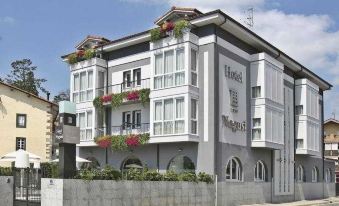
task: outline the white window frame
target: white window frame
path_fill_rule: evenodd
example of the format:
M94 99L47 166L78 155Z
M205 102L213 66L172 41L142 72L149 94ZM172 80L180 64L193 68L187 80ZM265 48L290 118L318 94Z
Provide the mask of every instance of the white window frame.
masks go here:
M318 182L318 175L319 175L317 167L313 167L312 170L312 182Z
M191 64L190 68L191 72L191 85L197 87L198 87L199 83L198 76L198 51L195 49L191 48L190 62ZM196 55L195 60L195 70L193 70L192 61L192 55L193 51L194 51ZM197 75L196 76L196 85L193 84L193 74Z
M243 178L242 177L242 166L240 160L237 159L239 158L233 157L229 159L226 165L226 181L233 182L242 182ZM236 174L234 176L232 170L232 168L233 166L235 167ZM227 170L228 166L230 168L229 172L231 173L227 174ZM233 162L234 160L235 164L236 165L233 165ZM236 177L232 179L233 176Z
M262 126L261 122L261 118L252 118L252 140L261 140L261 124ZM259 139L254 139L254 133L255 131L259 131L260 134ZM260 125L255 125L255 120L259 120L260 121Z
M266 180L266 168L264 163L262 163L264 162L260 160L255 164L254 171L254 181L257 182L265 182ZM259 176L260 168L261 166L261 172L262 176L261 177Z
M297 182L301 183L304 182L304 169L302 165L299 165L297 168Z
M325 174L325 182L328 183L332 182L332 173L330 169L331 168L327 168Z
M81 135L81 131L86 131L84 132L84 136L82 139L80 136L80 140L83 141L88 141L93 140L93 128L94 124L93 120L94 114L93 110L83 110L85 111L81 111L77 112L76 117L76 126L80 128L80 133ZM83 128L80 127L80 118L79 120L80 114L84 114L83 113L85 114L85 127ZM88 120L87 122L88 117L88 113L92 113L92 117L91 122L92 126L88 126ZM87 138L87 134L90 130L91 134L91 137L89 138Z
M155 112L154 110L153 121L153 131L152 131L154 136L171 135L184 134L186 130L185 111L186 107L185 106L186 102L186 98L183 96L179 96L177 97L167 98L159 100L156 100L153 102L154 108L155 111L155 104L159 102L161 102L162 109L160 110L162 111L161 116L161 120L155 120ZM164 119L165 113L165 104L164 104L166 100L172 100L173 108L173 115L171 120L166 120ZM177 109L176 104L178 99L183 99L184 108L183 115L184 113L183 117L179 118L176 117L176 113ZM175 130L175 123L179 121L183 121L184 126L183 131L184 132L180 132L176 133ZM164 123L166 122L172 122L172 132L167 134L164 134ZM154 131L154 125L160 123L162 124L161 134L155 134Z
M155 53L154 56L154 64L153 73L154 71L153 80L153 89L156 90L160 89L169 88L180 86L182 86L186 84L186 76L187 74L185 65L186 57L185 52L187 52L184 46L174 49L164 50L161 52ZM165 53L170 52L173 51L173 68L172 72L166 73L165 72ZM184 60L183 64L184 66L183 70L178 70L177 67L177 52L181 50L183 50ZM162 60L162 73L160 74L156 74L155 70L156 60L155 62L156 56L161 56ZM176 74L180 74L178 73L184 73L184 80L183 84L176 84ZM169 76L171 75L172 77L172 85L170 86L166 86L165 88L165 76ZM158 79L156 78L160 78L162 79L160 87L156 88L155 87L155 79Z
M92 101L94 97L94 86L95 88L94 81L94 70L90 69L90 70L81 71L74 73L73 72L72 83L72 93L71 98L72 96L72 102L76 103L80 103L85 102ZM82 74L85 73L86 84L84 89L82 91L80 87L81 83L81 74ZM78 86L78 90L75 90L75 76L78 76L79 78ZM93 87L89 88L89 73L92 72L92 86ZM81 93L84 93L85 95L85 99L83 100L81 100ZM89 98L89 93L92 92L92 98ZM74 98L76 95L76 99Z
M199 112L198 105L198 99L192 98L191 99L191 107L190 105L191 111L191 134L196 135L198 135L199 130L198 123L198 110ZM194 100L195 102L196 111L195 112L196 116L195 118L192 116L193 112L192 107L193 109L192 104ZM192 126L195 121L196 126L196 130L195 134L193 131L193 127Z
M251 92L252 94L251 95L252 99L261 98L262 96L261 86L254 86L251 88ZM258 89L260 90L260 92L259 96L255 96L256 94L255 90Z

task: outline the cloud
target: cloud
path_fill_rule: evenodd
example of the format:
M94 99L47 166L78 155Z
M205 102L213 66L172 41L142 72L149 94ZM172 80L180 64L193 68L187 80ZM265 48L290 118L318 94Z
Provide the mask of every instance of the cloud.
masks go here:
M5 17L0 17L0 24L13 24L15 21L16 20L12 17L7 16Z

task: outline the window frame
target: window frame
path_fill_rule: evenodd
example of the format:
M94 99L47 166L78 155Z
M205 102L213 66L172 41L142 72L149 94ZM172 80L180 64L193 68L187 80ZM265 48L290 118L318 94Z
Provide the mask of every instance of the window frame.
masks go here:
M330 168L327 168L325 174L325 182L327 183L331 183L332 181L332 172Z
M27 128L27 114L17 113L16 116L16 128ZM24 117L24 125L20 125L19 123L19 119L20 117Z
M251 134L252 136L252 140L261 140L261 118L252 118L252 134ZM255 139L254 136L254 131L258 131L260 135L259 138L260 139ZM256 126L255 124L255 120L259 120L259 126Z
M25 150L26 152L27 145L27 141L25 137L16 137L16 146L15 144L16 151L20 149ZM19 140L23 141L23 147L25 148L19 148L18 145L18 141L21 141Z
M265 182L267 181L266 174L266 167L263 161L260 160L256 162L254 169L254 181L257 182ZM262 177L259 177L259 168L260 170L259 166L261 167L261 171Z
M90 141L94 139L93 136L93 128L94 124L93 123L93 119L94 115L93 110L89 109L89 110L80 111L76 113L76 126L79 127L80 131L80 141ZM84 118L85 120L85 127L81 128L80 125L80 114L83 114L84 112L85 116ZM92 115L91 124L92 124L91 128L89 125L88 127L88 113L91 113ZM87 134L90 130L91 136L90 138L87 138ZM84 138L81 138L81 135L82 131L86 131L84 133Z
M304 114L303 105L296 105L295 107L295 111L296 115L303 115ZM301 111L301 113L299 112ZM300 109L301 107L301 110Z
M181 86L186 85L186 74L187 76L185 61L186 63L186 58L185 54L186 50L184 46L180 46L182 47L165 50L162 51L154 54L154 58L153 79L153 90L156 90L169 88ZM172 63L173 67L171 72L169 72L165 73L165 61L166 53L171 53L169 52L173 52L173 61ZM183 51L183 68L182 70L178 70L177 65L177 60L178 56L177 55L178 51L182 51L181 50ZM161 56L162 73L156 74L156 57ZM176 84L176 80L177 76L180 72L184 74L184 82L181 84ZM169 86L165 86L165 77L167 76L171 76L172 78L172 84ZM161 79L161 83L160 87L156 87L155 84L156 86L155 80L157 79Z
M72 97L72 102L76 103L80 103L92 101L94 97L94 86L95 88L94 81L94 70L92 69L88 69L90 70L79 71L72 74L72 92L71 99ZM81 89L81 74L82 74L85 73L85 78L86 84L84 89ZM89 73L92 73L92 86L90 89L89 86ZM75 80L75 76L77 76L79 77L79 81L77 86L79 90L75 90L75 86L76 84ZM81 100L81 94L84 93L85 97L85 99L83 100ZM89 98L89 94L91 93L92 98Z
M319 181L319 174L318 169L315 165L312 169L312 182L314 183Z
M226 168L226 178L225 176L226 181L231 182L242 182L243 180L243 176L242 165L239 159L235 157L231 157L228 161L225 168ZM235 165L235 171L236 169L235 175L235 179L232 179L233 174L232 170L233 164L233 160L236 164ZM227 169L229 165L230 170L230 174L227 174ZM230 177L228 180L228 176Z
M198 51L195 49L191 48L190 59L191 67L190 65L191 75L191 82L190 82L192 86L198 87L199 82L198 77ZM193 63L193 59L192 55L194 51L195 55L195 70L193 70L192 61ZM193 84L193 74L197 75L196 76L196 84L197 85Z
M251 95L252 93L251 98L254 99L261 98L262 96L261 90L261 86L253 86L251 89ZM257 89L259 89L259 96L255 96L256 92L254 91Z
M298 183L302 183L305 182L305 174L304 167L301 165L300 164L297 168L297 181Z
M199 131L198 122L198 115L199 117L198 113L199 109L198 111L198 99L192 98L191 99L191 108L190 106L191 110L191 134L196 135L198 135L198 129ZM195 102L195 116L197 117L193 117L193 108L192 103ZM196 130L194 134L193 130L193 126L192 126L195 121L196 126Z

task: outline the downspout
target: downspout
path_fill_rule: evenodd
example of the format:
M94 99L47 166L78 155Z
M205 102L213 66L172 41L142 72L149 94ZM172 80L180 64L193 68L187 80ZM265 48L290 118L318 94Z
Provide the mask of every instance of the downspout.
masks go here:
M321 107L321 127L322 131L321 135L322 151L322 180L323 194L323 198L325 198L325 190L324 192L325 187L324 182L325 178L323 177L325 177L324 172L325 172L324 161L324 152L325 148L324 139L324 123L323 125L324 119L324 100L323 91L321 91L322 100Z

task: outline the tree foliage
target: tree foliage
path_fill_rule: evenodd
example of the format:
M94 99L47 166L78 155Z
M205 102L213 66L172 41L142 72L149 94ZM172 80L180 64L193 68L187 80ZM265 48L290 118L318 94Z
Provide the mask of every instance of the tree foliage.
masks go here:
M54 95L53 102L56 103L57 103L61 101L70 101L70 91L68 88L67 90L61 91L55 96Z
M44 93L48 93L48 92L42 85L42 83L46 82L47 80L43 78L36 78L35 76L35 72L37 68L37 67L32 65L32 61L29 59L23 59L21 60L17 60L11 63L12 68L10 73L5 80L8 84L12 85L31 93L37 95L39 95L39 90Z

